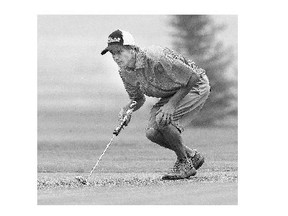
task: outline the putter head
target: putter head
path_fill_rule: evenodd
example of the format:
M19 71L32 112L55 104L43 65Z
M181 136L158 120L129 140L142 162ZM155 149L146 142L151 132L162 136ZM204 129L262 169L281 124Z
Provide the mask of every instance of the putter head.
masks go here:
M74 178L79 182L84 185L88 185L88 183L87 179L86 179L82 176L78 176Z

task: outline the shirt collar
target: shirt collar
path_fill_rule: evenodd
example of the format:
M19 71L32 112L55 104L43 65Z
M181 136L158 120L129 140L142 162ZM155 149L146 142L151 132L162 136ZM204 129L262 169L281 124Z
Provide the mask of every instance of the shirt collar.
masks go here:
M136 53L136 57L135 70L138 69L145 68L145 64L146 56L144 52L145 51L143 51L139 49L140 50Z

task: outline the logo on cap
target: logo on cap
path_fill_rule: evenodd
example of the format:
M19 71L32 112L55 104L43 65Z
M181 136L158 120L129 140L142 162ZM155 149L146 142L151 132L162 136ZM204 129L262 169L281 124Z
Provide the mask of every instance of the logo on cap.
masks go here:
M108 40L108 45L109 43L120 42L121 38L115 38L109 37Z

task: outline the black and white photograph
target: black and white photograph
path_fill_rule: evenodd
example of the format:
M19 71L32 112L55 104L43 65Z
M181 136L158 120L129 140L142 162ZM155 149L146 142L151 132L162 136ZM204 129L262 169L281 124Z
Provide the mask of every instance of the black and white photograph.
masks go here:
M233 1L229 0L175 1L143 1L123 0L119 1L67 0L29 0L25 1L6 1L1 4L1 86L1 157L1 209L4 215L20 215L24 214L45 216L104 215L197 215L202 216L287 215L287 159L287 125L286 52L288 48L287 13L284 1Z
M238 18L237 14L223 15L188 14L162 15L53 15L37 14L37 205L238 205Z

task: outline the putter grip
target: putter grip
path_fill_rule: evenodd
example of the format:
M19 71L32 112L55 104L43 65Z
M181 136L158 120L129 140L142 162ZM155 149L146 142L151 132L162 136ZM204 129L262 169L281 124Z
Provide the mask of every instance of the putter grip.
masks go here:
M127 111L125 116L118 127L114 129L113 134L117 136L124 127L125 124L128 118L128 116L132 114L133 110L136 105L137 102L135 101L133 101L130 105L128 110Z

